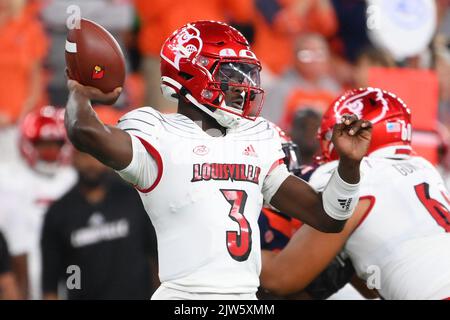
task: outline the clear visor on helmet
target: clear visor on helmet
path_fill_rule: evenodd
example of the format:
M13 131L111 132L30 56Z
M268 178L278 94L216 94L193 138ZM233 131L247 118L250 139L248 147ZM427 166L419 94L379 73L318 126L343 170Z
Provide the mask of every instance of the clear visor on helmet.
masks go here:
M260 66L255 64L238 62L232 62L228 61L219 64L214 73L214 80L219 86L224 95L224 101L227 110L239 115L251 117L253 116L257 116L262 106L263 98L263 91L260 87Z
M225 62L220 64L218 70L215 75L215 80L217 81L229 83L244 84L248 85L252 87L260 87L260 68L258 65L245 63L231 62Z

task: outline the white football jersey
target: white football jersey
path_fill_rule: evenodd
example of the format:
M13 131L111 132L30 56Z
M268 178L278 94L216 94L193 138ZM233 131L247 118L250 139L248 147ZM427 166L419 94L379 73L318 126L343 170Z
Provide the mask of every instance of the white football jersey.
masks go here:
M0 207L0 228L3 232L13 255L28 254L28 263L29 283L32 300L41 298L41 288L40 284L41 270L40 241L41 231L46 211L51 203L57 200L71 188L75 184L77 177L75 170L70 167L60 167L53 176L46 176L38 173L31 169L23 160L16 163L1 167L0 172Z
M281 161L284 157L278 133L264 119L259 118L254 121L242 120L236 128L228 130L224 137L213 137L206 133L193 121L181 114L162 114L150 107L144 107L126 114L119 122L118 127L139 138L158 165L158 174L152 186L144 190L138 188L145 208L157 232L160 280L167 287L196 293L255 293L259 284L259 276L261 265L259 231L257 222L264 199L269 201L274 192L289 174ZM268 172L277 172L278 178L271 178ZM278 168L285 168L281 174Z
M379 294L386 299L442 299L450 296L450 206L448 195L442 179L436 169L426 159L419 157L408 157L404 159L394 159L375 156L365 157L361 164L362 175L360 197L370 199L373 205L360 224L347 241L344 250L350 257L358 275L373 285L379 284ZM311 178L310 182L318 191L323 188L339 162L335 161L318 168Z

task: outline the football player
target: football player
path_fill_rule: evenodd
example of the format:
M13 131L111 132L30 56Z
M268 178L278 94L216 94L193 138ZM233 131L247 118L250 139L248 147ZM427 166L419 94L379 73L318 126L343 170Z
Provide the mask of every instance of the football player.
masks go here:
M116 127L106 126L98 120L90 104L91 100L110 102L119 96L121 88L106 94L95 88L83 86L70 79L68 83L70 92L65 119L68 135L77 148L92 155L117 171L126 180L134 184L154 225L157 235L161 286L152 299L254 299L259 283L261 256L257 219L264 201L316 228L325 232L339 232L352 213L358 197L359 187L359 164L369 144L371 123L351 115L343 115L344 122L335 127L333 141L341 158L338 168L323 193L319 194L305 182L290 174L283 163L284 154L277 133L267 121L258 117L263 101L263 91L260 85L261 64L240 32L224 23L209 21L198 21L186 25L173 33L161 47L161 87L165 96L178 102L178 112L174 114L162 114L150 107L139 108L125 115ZM345 199L347 205L342 208L337 199Z
M67 139L64 126L64 110L49 106L45 106L29 113L21 124L20 129L20 152L22 156L21 161L0 167L0 202L2 206L0 210L0 226L10 246L13 268L18 278L22 296L37 299L41 297L40 288L40 233L44 215L49 205L73 186L76 180L76 172L68 165L70 161L71 147Z
M272 252L264 252L261 280L263 286L279 294L287 294L302 289L343 249L350 258L359 277L366 281L369 289L376 289L383 299L446 299L450 294L450 199L441 177L431 163L414 153L411 147L411 112L401 99L391 93L375 88L367 88L347 92L333 103L324 115L319 134L323 159L326 163L318 168L311 176L310 183L318 190L323 190L337 165L339 156L332 138L332 129L344 113L351 112L373 123L373 136L366 156L361 165L362 175L360 197L354 214L340 234L324 234L306 225L299 230L284 249L277 254ZM347 205L346 201L341 201L343 206Z
M316 278L302 291L282 297L274 295L263 288L258 291L258 298L263 299L278 299L282 298L295 299L326 299L339 290L352 279L354 279L355 271L349 259L343 255L338 255L317 278ZM278 252L284 248L295 233L302 225L301 221L284 214L271 206L264 206L259 217L258 221L260 232L261 249L276 252ZM286 133L273 123L279 134L282 143L282 147L285 154L284 162L290 172L294 175L308 182L311 175L318 166L300 165L299 152L298 147ZM362 297L355 292L357 296Z

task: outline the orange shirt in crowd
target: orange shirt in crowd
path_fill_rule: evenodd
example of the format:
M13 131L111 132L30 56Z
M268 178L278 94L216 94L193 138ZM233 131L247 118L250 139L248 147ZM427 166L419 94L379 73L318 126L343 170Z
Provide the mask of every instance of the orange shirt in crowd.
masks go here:
M296 10L297 0L280 0L279 2L282 8L275 17L272 25L269 24L260 13L256 13L254 19L256 32L255 33L255 41L253 48L257 56L268 69L275 74L279 75L288 69L293 63L293 41L296 36L303 32L316 32L328 37L332 36L337 31L338 23L334 10L332 6L325 10L320 7L319 0L311 0L312 4L308 11L305 13L304 18L298 16Z
M295 113L299 110L305 108L311 108L316 110L322 115L337 96L331 92L324 90L320 90L308 91L298 88L293 90L287 99L286 105L283 110L283 114L282 119L280 123L280 127L286 130L290 129Z
M135 4L141 23L141 30L138 38L140 50L144 55L155 56L159 56L162 45L166 38L176 30L187 23L199 20L234 21L238 23L248 21L253 14L253 6L252 1L240 0L154 0L135 0Z
M116 109L115 108L108 105L96 105L95 104L94 109L98 117L104 124L109 125L116 125L118 121L126 112L131 111L129 110L124 110L124 111Z
M27 8L17 17L10 20L0 27L0 113L8 117L14 122L18 119L29 92L31 73L36 62L42 61L48 49L48 41L42 26L39 21L34 18L35 11L34 8Z

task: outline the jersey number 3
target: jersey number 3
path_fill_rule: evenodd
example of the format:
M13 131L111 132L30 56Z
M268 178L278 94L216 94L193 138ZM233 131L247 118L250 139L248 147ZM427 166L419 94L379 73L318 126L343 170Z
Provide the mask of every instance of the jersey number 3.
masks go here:
M415 191L419 199L432 216L437 222L438 224L446 230L446 232L450 232L450 212L447 207L438 201L430 197L429 190L429 183L423 183L415 186ZM443 194L446 201L448 201L445 194Z
M252 237L251 239L252 231L249 222L244 216L244 210L247 198L247 193L242 190L236 190L220 189L226 200L230 203L231 207L229 214L230 219L238 223L239 227L239 232L235 231L226 231L226 243L228 251L232 258L240 262L248 259L251 250L252 242Z

